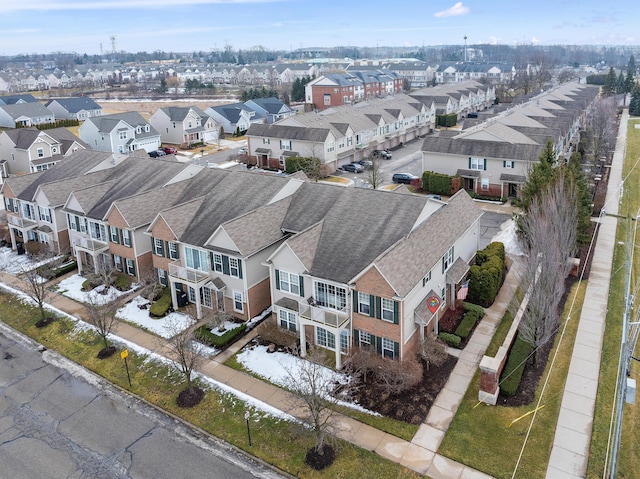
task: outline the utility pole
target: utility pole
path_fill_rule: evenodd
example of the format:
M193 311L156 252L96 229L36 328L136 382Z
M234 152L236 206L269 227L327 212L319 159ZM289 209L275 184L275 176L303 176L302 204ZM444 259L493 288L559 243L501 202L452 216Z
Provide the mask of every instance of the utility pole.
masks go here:
M465 34L464 39L464 61L467 62L467 37Z

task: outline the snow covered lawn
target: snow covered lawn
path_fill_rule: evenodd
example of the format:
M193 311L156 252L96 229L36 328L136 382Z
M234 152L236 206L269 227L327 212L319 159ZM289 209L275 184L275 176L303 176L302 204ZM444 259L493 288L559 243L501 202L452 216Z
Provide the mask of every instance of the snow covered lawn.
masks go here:
M9 247L0 247L0 269L11 275L18 275L34 269L50 260L37 262L34 261L29 254L19 255Z
M119 319L135 324L155 334L164 338L168 338L174 335L179 330L183 330L189 327L195 321L191 316L177 312L173 312L161 318L151 318L149 315L149 308L143 309L138 307L145 304L149 305L149 301L137 295L136 297L119 309L116 315Z
M132 290L122 292L113 287L110 287L108 293L103 293L104 285L96 287L96 288L90 291L82 291L82 284L87 279L79 275L75 274L63 280L58 283L58 292L63 295L71 298L80 302L86 303L92 301L96 304L103 304L114 298L124 295Z

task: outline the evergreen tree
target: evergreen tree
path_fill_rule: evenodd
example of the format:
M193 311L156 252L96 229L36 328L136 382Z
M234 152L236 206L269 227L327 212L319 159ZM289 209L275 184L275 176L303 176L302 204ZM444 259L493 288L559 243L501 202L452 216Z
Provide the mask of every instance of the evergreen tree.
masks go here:
M610 67L609 73L606 77L604 85L602 89L602 94L605 96L610 96L615 94L617 85L617 78L613 67Z
M629 60L625 82L625 93L632 93L633 90L636 84L635 75L636 68L634 56L631 55Z
M553 142L549 139L544 149L539 158L539 161L535 162L530 169L527 181L523 186L522 195L523 209L526 211L532 202L553 180L555 176L554 166L556 159L556 155Z
M584 245L588 243L590 239L589 230L591 225L592 197L588 187L587 180L581 169L581 154L576 152L571 155L569 162L565 168L564 173L569 185L576 189L576 194L578 202L577 229L577 239L578 245Z
M616 90L616 94L622 94L626 93L626 82L625 77L623 72L621 71L617 79Z
M629 106L629 114L636 116L640 116L640 86L636 85L632 92L631 100Z

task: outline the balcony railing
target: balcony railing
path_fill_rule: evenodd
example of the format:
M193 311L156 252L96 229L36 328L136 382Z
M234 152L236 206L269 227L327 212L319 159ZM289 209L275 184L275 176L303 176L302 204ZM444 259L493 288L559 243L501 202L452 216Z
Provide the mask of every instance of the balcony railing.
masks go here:
M334 327L340 327L349 320L349 309L345 308L341 310L335 310L307 304L308 303L300 303L301 309L300 317L309 320L329 326Z
M19 228L24 229L34 229L37 225L37 221L31 220L17 216L13 215L7 215L8 223Z
M80 248L92 252L99 252L103 251L108 250L108 243L105 241L100 241L85 237L79 237L72 240L73 244L76 248Z
M198 284L206 281L211 278L208 273L202 271L189 268L182 265L180 261L176 261L169 264L169 275L172 277L177 278L185 282Z

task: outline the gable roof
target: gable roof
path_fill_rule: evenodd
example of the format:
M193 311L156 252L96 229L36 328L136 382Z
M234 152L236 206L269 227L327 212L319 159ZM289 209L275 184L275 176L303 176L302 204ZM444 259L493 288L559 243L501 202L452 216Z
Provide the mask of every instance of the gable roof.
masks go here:
M138 126L143 126L150 125L150 133L143 132L142 136L158 136L157 132L139 112L131 111L132 112L127 112L88 118L86 121L94 124L100 132L109 133L113 131L117 127L120 122L123 122L134 128Z
M49 116L53 117L53 113L38 102L32 103L18 103L6 105L0 105L1 110L2 109L15 120L21 117L36 118L38 117Z
M70 113L77 113L84 110L102 110L102 107L98 104L92 99L88 97L73 97L69 98L59 98L50 100L45 103L45 107L47 107L52 103L57 103Z

